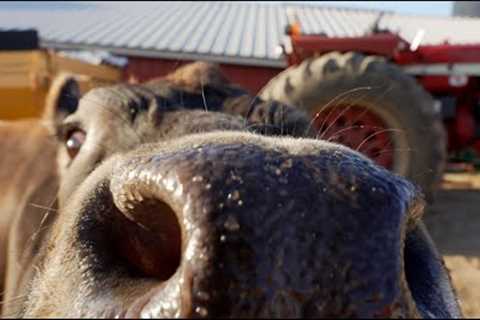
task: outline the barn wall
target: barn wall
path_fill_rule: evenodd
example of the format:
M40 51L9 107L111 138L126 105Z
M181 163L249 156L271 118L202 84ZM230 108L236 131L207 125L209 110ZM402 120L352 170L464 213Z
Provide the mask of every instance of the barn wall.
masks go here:
M240 85L249 91L250 93L255 94L274 76L283 70L282 69L265 67L233 65L229 64L220 64L221 71L233 82ZM129 62L124 74L125 80L133 77L140 81L144 81L153 78L165 75L182 65L192 61L187 61L160 59L137 57L129 57Z

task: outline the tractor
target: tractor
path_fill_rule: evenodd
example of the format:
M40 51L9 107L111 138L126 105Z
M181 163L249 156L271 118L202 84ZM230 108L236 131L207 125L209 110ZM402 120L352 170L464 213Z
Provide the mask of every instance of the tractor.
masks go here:
M428 201L433 199L447 165L452 168L455 162L469 160L471 165L480 153L480 45L455 45L446 43L439 45L420 45L425 32L421 29L410 43L396 33L378 28L381 15L367 33L359 37L328 37L323 34L302 34L299 20L290 14L290 23L285 30L289 40L281 46L289 67L270 80L259 94L262 98L278 100L304 109L310 116L319 138L343 144L361 152L389 170L409 178L422 188Z

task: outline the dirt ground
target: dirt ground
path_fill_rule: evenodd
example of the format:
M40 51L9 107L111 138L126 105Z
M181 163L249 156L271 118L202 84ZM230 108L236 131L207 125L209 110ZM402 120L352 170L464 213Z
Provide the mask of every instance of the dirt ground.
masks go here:
M453 282L458 294L460 303L466 318L480 318L480 174L446 174L444 180L443 187L434 203L426 210L425 222L440 251L444 255L446 266L450 269Z

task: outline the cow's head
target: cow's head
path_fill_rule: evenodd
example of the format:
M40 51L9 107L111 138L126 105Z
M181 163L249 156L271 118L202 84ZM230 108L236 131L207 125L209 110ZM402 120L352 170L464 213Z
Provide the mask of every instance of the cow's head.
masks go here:
M92 90L79 100L78 109L54 127L59 138L58 163L60 182L57 210L38 245L38 257L32 277L22 298L9 311L18 316L113 317L260 317L280 316L285 317L458 316L459 312L449 279L441 260L420 220L424 205L419 191L409 182L379 167L358 153L342 146L308 138L308 120L304 114L289 106L252 99L241 90L228 84L213 66L195 63L164 79L141 85L120 85Z

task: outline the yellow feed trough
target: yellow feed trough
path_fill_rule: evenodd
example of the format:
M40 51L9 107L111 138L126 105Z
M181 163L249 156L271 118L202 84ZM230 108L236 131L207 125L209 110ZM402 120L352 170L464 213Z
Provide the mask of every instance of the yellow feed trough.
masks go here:
M81 93L97 86L121 81L122 71L118 68L102 65L96 65L65 57L53 52L38 49L37 50L0 51L0 118L9 120L23 118L38 117L42 114L46 95L53 79L59 74L64 72L79 75Z

